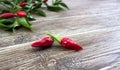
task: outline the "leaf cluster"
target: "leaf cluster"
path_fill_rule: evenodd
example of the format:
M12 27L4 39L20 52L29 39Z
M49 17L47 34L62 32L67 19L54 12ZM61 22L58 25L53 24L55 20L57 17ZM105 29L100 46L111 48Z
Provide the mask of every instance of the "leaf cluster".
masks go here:
M46 13L44 11L43 7L51 11L57 12L62 11L66 9L69 9L67 5L61 0L52 0L52 4L48 4L48 2L44 2L44 0L0 0L0 10L1 8L0 13L0 15L6 12L8 12L16 14L17 12L21 10L27 13L27 17L21 17L23 18L19 17L16 17L8 19L4 19L0 18L0 27L4 28L6 30L12 30L13 32L17 31L15 30L21 27L24 27L28 29L32 30L32 27L30 23L28 22L30 21L37 20L30 14L34 13L44 17L46 17ZM26 3L28 4L23 7L22 7L19 5L23 3L24 2L28 2Z

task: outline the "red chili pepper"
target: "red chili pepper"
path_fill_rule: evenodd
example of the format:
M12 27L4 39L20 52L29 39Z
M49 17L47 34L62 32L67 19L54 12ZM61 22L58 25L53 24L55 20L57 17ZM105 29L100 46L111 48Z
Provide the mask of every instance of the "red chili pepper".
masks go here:
M16 16L14 13L3 13L0 17L3 18L7 19L8 18L12 18Z
M62 38L61 43L62 46L67 49L76 50L76 51L83 50L82 46L78 44L72 40L68 38Z
M79 51L79 50L83 50L83 47L79 44L78 44L69 38L64 37L66 38L60 38L53 35L49 33L47 33L50 37L54 39L59 43L61 44L61 46L67 49Z
M45 3L49 1L47 0L42 1L45 2Z
M34 42L31 46L33 47L37 47L38 48L43 49L51 47L54 41L51 37L46 37L42 39L42 40Z
M29 3L26 2L22 2L24 3L19 4L19 6L24 7Z
M22 11L18 11L17 14L19 17L26 17L27 16L26 12Z

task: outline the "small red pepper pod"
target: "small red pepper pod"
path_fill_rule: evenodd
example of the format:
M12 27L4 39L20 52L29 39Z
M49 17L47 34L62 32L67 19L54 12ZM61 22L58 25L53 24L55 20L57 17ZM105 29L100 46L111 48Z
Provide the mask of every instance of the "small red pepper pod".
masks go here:
M68 38L62 38L61 43L62 46L67 49L76 50L76 51L83 50L82 46L78 44L72 40Z
M22 17L26 17L27 16L26 12L22 11L18 11L17 14L17 16Z
M24 3L19 4L19 6L24 7L29 3L26 2L22 2Z
M51 37L46 37L42 39L31 44L33 45L30 46L38 48L43 49L51 47L54 41Z
M46 34L48 35L59 43L60 43L61 46L67 49L78 51L83 50L83 47L79 44L78 44L74 41L69 38L64 37L66 38L61 38L53 35L49 33Z
M8 18L12 18L16 16L14 13L3 13L3 15L2 13L0 17L3 18L7 19Z

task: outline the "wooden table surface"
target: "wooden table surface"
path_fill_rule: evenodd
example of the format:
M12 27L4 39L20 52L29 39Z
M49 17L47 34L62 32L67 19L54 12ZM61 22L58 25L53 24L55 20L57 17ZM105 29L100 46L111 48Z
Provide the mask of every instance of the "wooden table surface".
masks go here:
M8 32L1 29L0 30L0 70L120 70L120 1L118 0L63 0L69 5L70 9L70 10L63 11L58 13L56 12L45 11L47 12L47 17L44 17L34 16L37 17L37 20L32 22L34 28L38 29L33 31L32 32L24 29L17 30L19 31L15 33ZM51 32L55 34L59 34L63 37L68 37L72 39L83 46L85 50L76 52L77 51L68 50L61 47L56 43L50 48L45 50L40 50L33 48L30 46L33 41L38 40L46 36L44 33L46 32L47 31Z

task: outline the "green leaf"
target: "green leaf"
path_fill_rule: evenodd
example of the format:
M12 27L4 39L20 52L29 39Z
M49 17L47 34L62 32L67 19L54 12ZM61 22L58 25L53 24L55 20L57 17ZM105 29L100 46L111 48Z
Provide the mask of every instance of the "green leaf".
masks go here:
M30 13L34 8L34 4L32 3L30 4L29 4L26 6L25 7L26 10L24 10L28 13Z
M11 31L15 32L15 28L20 26L20 25L17 21L17 20L13 23L14 22L9 19L8 21L8 19L4 19L3 21L3 18L0 22L0 27L6 30L11 30L9 31L13 30ZM5 23L8 23L6 24L10 23L12 24L6 25ZM1 23L2 21L3 23ZM6 20L6 21L5 22L5 20Z
M54 1L53 5L57 5L58 6L60 2L63 2L60 0L55 0L55 3Z
M10 1L5 0L4 2L3 0L4 3L8 5L13 6L13 3Z
M46 13L40 9L36 9L35 12L36 13L41 16L42 16L46 17Z
M27 16L28 20L31 21L36 20L33 16Z
M17 20L11 25L13 28L17 28L16 27L20 26L20 25Z
M6 25L11 25L13 22L13 20L9 19L1 19L0 22Z
M0 23L0 27L6 29L4 30L8 30L12 28L11 27L10 25L7 25Z
M33 1L34 0L28 0L28 4L31 4Z
M62 7L56 6L48 6L48 8L47 6L48 10L58 12L64 10Z
M22 17L24 18L17 18L19 24L20 24L24 27L30 29L32 28L30 24L26 19L27 18Z
M68 9L70 8L65 4L66 3L61 2L59 4L64 7Z
M2 14L4 12L0 10L0 14Z
M20 6L16 6L15 9L10 10L14 13L15 13L21 10L22 8Z
M23 2L25 0L17 0L17 4L19 4Z
M17 20L10 26L12 27L12 31L15 32L16 32L16 29L15 28L20 26L20 25Z
M35 5L35 9L36 9L40 8L43 2L42 0L39 0L37 4Z

